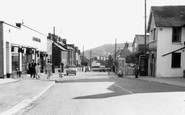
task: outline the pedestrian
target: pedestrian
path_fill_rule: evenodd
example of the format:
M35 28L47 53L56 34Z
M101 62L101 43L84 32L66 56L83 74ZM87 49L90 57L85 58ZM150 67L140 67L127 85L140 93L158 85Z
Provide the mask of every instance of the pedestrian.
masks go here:
M58 71L59 73L59 77L62 78L63 76L62 72L63 74L63 62L62 64L61 62L60 67Z
M36 77L35 72L36 72L35 69L36 63L34 61L33 59L31 63L29 63L29 68L30 78L32 78L32 75L34 79Z
M85 72L89 71L88 70L87 66L85 66Z
M50 79L50 77L52 74L52 65L49 59L48 62L46 66L47 74L47 79Z
M139 78L138 77L140 71L140 68L138 64L136 63L134 70L135 70L135 78Z
M111 69L109 66L107 69L109 75L110 75Z
M35 68L36 70L36 79L40 79L41 73L41 68L40 70L41 67L39 63L38 62Z

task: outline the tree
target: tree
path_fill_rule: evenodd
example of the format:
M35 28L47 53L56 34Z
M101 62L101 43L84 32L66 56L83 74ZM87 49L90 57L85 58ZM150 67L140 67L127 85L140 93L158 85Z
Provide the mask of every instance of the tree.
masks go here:
M112 67L113 63L113 59L112 55L109 55L108 58L107 63L108 67Z

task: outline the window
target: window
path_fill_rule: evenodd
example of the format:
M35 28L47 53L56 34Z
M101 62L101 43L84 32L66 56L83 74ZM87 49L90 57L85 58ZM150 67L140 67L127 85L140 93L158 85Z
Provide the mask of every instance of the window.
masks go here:
M154 29L153 32L153 40L157 40L156 39L155 33L156 35L156 29Z
M181 42L181 27L173 27L172 40L172 42Z
M180 68L181 64L181 53L172 53L172 63L171 67L174 68Z

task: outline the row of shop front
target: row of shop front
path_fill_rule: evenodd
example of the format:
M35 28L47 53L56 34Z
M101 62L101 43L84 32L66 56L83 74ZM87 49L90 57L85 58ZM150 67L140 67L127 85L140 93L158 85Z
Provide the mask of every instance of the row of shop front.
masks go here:
M45 35L21 23L18 27L7 23L2 21L0 21L0 46L4 46L0 48L0 78L11 77L18 76L22 74L20 73L27 73L28 69L28 64L33 60L41 65L41 72L45 72L45 64L46 66L48 60L52 60L51 61L53 65L53 72L55 72L54 70L62 65L64 66L69 65L74 65L78 66L81 65L80 56L80 50L72 44L68 44L66 43L66 39L62 39L54 34L51 34Z
M11 52L10 56L11 58L9 61L7 57L7 60L6 67L7 67L6 71L7 77L11 77L8 75L12 75L12 77L16 75L17 74L21 75L21 73L27 73L28 69L28 64L33 60L35 60L36 63L40 63L41 65L41 72L44 72L44 70L46 63L47 58L49 58L47 53L46 52L42 52L37 50L34 48L27 47L23 47L19 46L11 45ZM5 56L9 57L8 55ZM7 50L8 52L8 49Z
M39 33L23 26L21 28L5 22L1 21L0 22L0 45L2 46L0 49L0 78L13 77L21 75L21 73L27 73L28 69L28 64L33 60L35 60L36 63L40 63L41 65L41 72L44 72L44 69L48 59L51 59L51 51L48 50L47 46L48 42L52 42L50 41L48 41L47 36Z

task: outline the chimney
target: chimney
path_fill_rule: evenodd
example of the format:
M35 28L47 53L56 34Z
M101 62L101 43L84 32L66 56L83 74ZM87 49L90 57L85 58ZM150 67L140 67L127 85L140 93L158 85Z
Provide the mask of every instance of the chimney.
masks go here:
M62 40L65 45L67 40L65 39L64 39Z
M126 42L125 45L124 49L125 49L129 47L129 43Z

